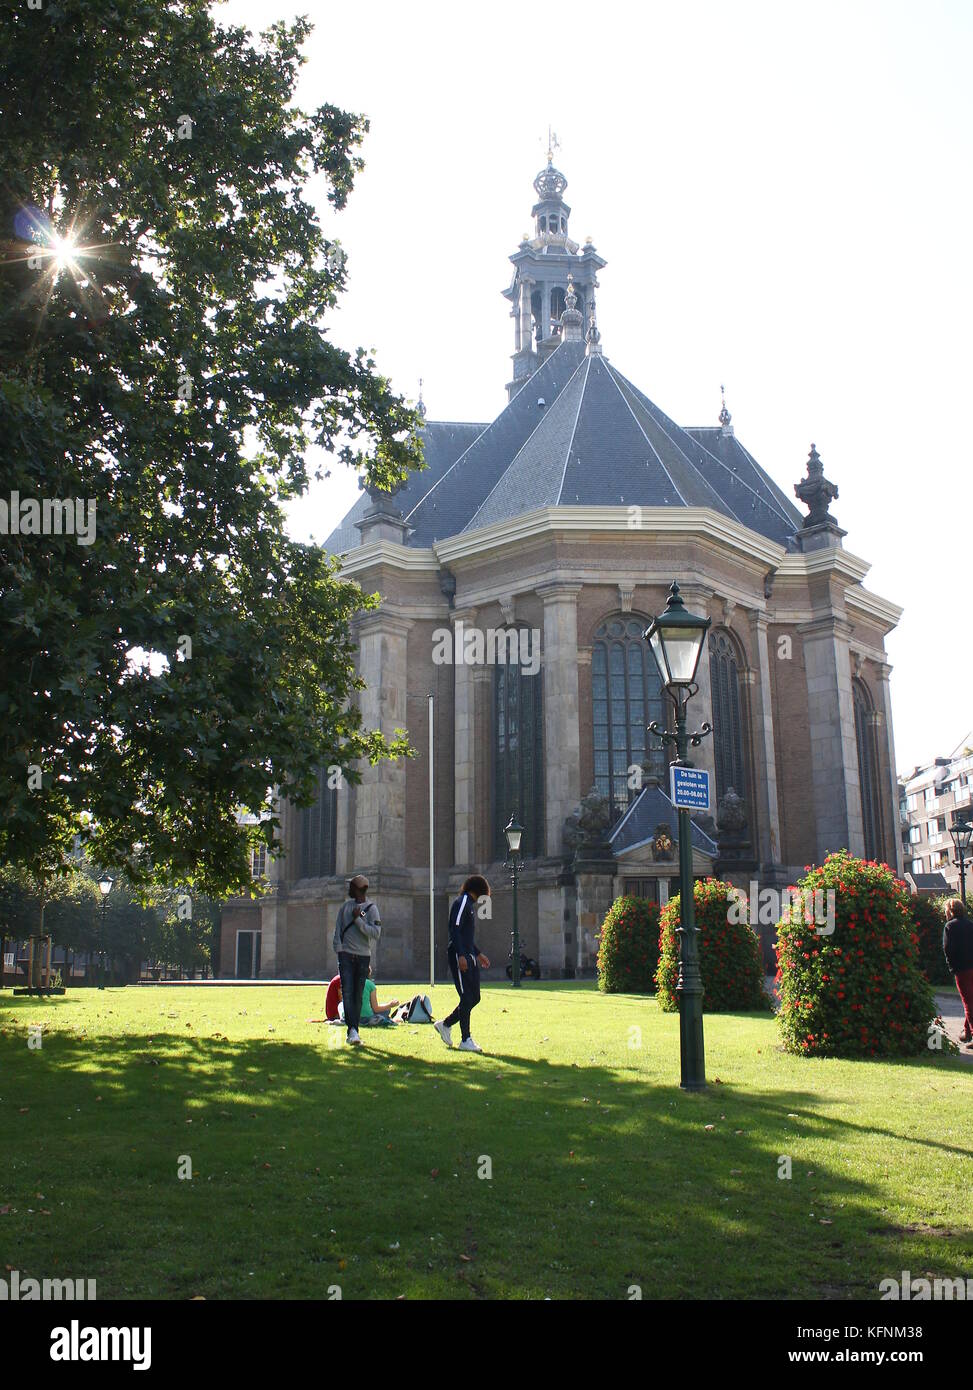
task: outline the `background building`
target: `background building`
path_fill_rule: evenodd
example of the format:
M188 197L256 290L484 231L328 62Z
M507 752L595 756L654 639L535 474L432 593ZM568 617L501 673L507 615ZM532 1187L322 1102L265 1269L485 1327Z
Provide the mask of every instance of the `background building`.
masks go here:
M525 827L520 919L526 948L552 976L591 970L604 910L626 888L666 900L678 863L677 824L666 794L668 757L645 727L668 716L657 672L642 633L676 579L687 607L712 619L691 715L715 727L693 756L712 772L724 822L694 827L695 870L782 888L836 847L903 867L885 639L902 611L862 586L869 565L846 549L830 507L837 494L813 445L795 493L807 511L799 510L738 440L725 401L714 424L682 429L610 361L599 336L595 296L604 259L571 240L564 178L549 158L534 184L533 230L510 257L514 349L506 409L491 423L425 422L425 468L394 495L365 492L326 543L350 576L383 601L355 623L364 722L387 733L406 725L418 757L362 770L361 785L336 788L322 771L319 798L310 810L283 808L286 858L266 867L272 890L260 903L232 902L223 914L223 974L242 959L252 974L288 976L330 975L334 915L351 872L366 872L385 921L377 968L384 977L427 977L429 966L428 696L434 696L437 970L444 971L446 904L467 872L481 869L494 884L493 919L482 924L481 943L498 965L507 957L510 923L502 828L513 812ZM590 804L579 829L572 817L592 789L603 799L604 827Z
M908 846L905 859L907 878L918 891L929 891L933 881L926 882L929 875L942 875L938 889L958 896L960 891L958 858L949 832L958 817L964 820L973 820L973 734L969 736L951 756L936 758L932 763L917 768L903 783L905 822ZM971 891L973 864L967 859L967 891Z

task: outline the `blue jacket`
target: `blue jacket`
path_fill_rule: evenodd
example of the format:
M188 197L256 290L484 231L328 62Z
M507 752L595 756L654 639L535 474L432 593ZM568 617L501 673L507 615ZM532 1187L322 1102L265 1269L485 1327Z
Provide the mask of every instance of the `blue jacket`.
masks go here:
M475 941L476 905L474 899L464 892L451 905L449 916L449 934L448 951L460 955L465 955L475 963L476 958L480 953Z

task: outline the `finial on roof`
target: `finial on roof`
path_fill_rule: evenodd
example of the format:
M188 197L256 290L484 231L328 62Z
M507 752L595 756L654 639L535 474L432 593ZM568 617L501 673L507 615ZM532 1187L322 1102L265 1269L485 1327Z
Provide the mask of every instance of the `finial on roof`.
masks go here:
M602 353L600 332L597 327L596 318L596 309L594 297L592 294L589 312L589 325L586 336L587 346L586 352L588 356L598 355Z
M579 342L583 341L583 315L577 308L577 295L574 288L573 275L569 272L567 279L567 287L565 297L565 308L560 317L559 324L561 332L561 340L565 342L570 341Z
M823 464L813 442L806 465L807 475L794 488L795 494L808 508L809 514L804 522L803 531L807 532L815 528L832 532L839 538L846 533L839 528L829 509L831 502L838 497L838 487L824 476Z
M426 417L426 408L423 399L423 379L419 378L419 393L417 405L417 411L424 420Z
M732 417L727 408L725 396L725 386L721 384L721 395L722 401L719 419L722 429L723 436L732 436L734 432L731 422Z

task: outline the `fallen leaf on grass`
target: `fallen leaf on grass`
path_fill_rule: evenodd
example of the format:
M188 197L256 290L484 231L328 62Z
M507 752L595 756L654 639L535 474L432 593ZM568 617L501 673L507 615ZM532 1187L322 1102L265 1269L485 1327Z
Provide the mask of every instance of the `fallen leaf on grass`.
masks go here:
M715 1130L715 1124L706 1124L704 1127L706 1131L711 1131Z
M466 1254L460 1253L459 1257L461 1261L468 1263L471 1262L471 1257Z

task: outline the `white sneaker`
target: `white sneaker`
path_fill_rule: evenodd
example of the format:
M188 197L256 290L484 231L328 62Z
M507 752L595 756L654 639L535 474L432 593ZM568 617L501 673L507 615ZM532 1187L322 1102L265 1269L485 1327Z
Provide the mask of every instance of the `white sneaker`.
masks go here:
M478 1053L482 1053L483 1049L470 1037L459 1043L459 1050L464 1050Z
M358 1031L355 1029L350 1029L347 1035L347 1043L353 1045L361 1045L361 1040Z
M452 1047L452 1041L451 1028L441 1020L434 1022L433 1026L447 1047Z

